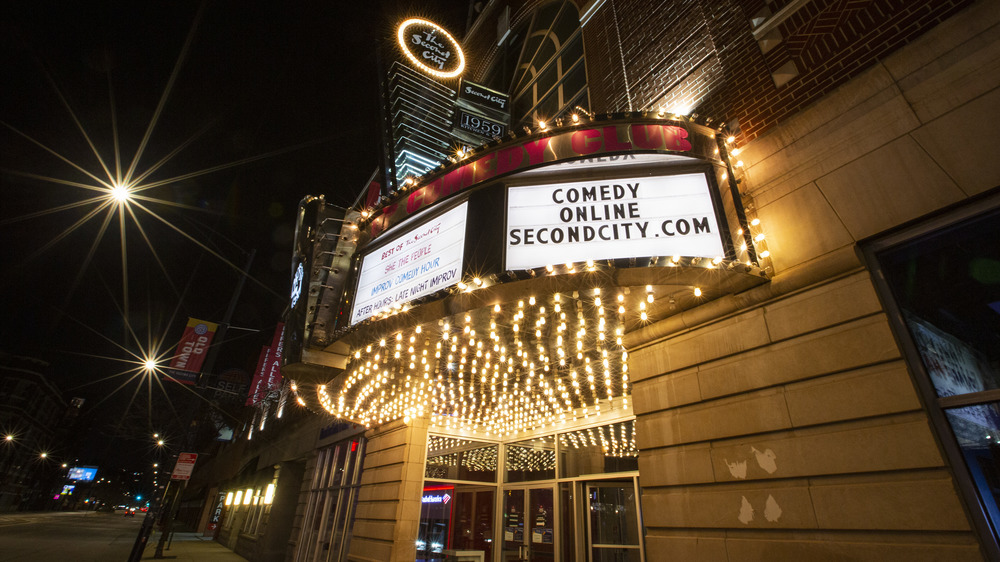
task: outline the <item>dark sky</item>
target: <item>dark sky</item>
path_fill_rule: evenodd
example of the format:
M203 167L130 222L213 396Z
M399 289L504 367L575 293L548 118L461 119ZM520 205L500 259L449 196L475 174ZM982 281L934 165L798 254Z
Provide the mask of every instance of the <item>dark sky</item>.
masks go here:
M254 367L260 346L268 343L287 301L295 210L302 196L323 194L333 204L350 205L378 163L376 44L392 38L392 23L407 14L434 18L462 36L467 2L220 1L203 3L179 1L20 2L6 7L0 31L4 84L0 114L0 158L2 162L0 351L49 360L51 377L70 396L84 396L91 406L128 378L114 375L130 366L107 358L124 359L162 338L164 352L177 341L188 316L221 322L251 249L257 253L214 371ZM57 210L102 194L46 178L99 186L87 173L108 181L95 150L114 176L116 136L124 174L156 117L134 177L167 159L141 183L165 182L142 193L144 209L133 207L137 220L103 210L87 218L99 205L95 202ZM100 408L114 416L123 411L134 386L127 386ZM110 375L110 381L80 386Z

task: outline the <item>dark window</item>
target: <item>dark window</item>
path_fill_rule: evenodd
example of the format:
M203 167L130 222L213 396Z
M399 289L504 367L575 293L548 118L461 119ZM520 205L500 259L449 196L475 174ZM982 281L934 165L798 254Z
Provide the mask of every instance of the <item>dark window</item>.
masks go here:
M1000 526L1000 207L1000 197L994 196L991 201L933 220L871 244L865 251L876 271L875 278L920 389L931 408L929 413L949 454L987 548L996 549L997 531Z

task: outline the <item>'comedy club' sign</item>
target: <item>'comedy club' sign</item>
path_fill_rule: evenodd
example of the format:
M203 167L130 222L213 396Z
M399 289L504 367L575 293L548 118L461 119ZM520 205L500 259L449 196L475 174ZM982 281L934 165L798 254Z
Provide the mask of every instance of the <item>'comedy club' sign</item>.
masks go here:
M611 125L594 128L584 128L530 140L488 152L416 189L400 202L385 206L378 210L370 225L369 235L373 238L412 215L444 198L481 182L552 162L586 156L599 156L603 154L642 151L694 153L711 159L714 140L707 137L698 139L698 145L692 146L687 129L674 125L644 124Z

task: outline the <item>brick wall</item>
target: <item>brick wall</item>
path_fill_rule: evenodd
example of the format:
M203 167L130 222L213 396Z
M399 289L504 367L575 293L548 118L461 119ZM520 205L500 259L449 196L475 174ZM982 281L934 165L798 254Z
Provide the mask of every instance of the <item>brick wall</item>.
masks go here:
M633 0L607 0L584 29L592 106L597 112L636 110L658 107L691 107L701 115L728 122L738 119L743 141L749 141L829 93L893 51L910 42L970 4L970 0L812 0L776 27L781 39L764 53L752 34L750 19L767 5L761 0L666 0L656 3ZM792 78L777 84L772 74L790 71ZM775 14L786 2L774 2L767 6Z

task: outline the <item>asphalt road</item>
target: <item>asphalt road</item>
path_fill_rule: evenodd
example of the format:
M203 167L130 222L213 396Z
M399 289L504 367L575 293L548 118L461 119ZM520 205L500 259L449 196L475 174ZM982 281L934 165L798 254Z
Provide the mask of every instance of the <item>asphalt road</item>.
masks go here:
M0 562L48 561L69 562L110 562L127 560L140 528L143 513L129 518L108 513L83 512L0 513Z

